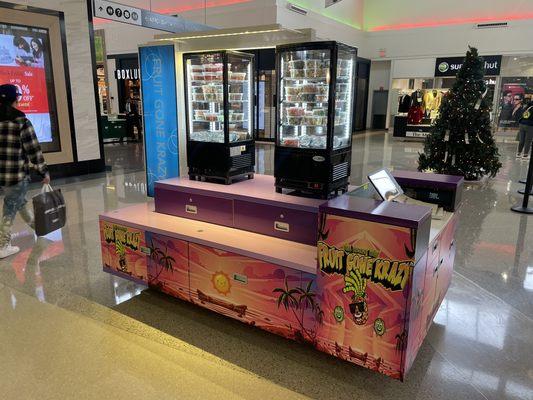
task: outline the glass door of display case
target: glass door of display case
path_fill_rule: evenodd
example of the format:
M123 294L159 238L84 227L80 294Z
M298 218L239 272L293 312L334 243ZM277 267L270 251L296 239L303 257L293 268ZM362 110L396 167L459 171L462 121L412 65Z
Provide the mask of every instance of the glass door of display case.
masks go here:
M188 139L191 141L213 143L224 143L224 124L225 120L224 103L223 53L190 54L186 59L187 105L188 133Z
M332 146L334 150L351 146L353 110L353 104L354 83L356 55L353 51L339 49L337 56L337 63L335 89L335 110L333 134L333 141Z
M275 111L276 81L276 70L260 70L258 74L257 89L257 102L256 129L257 135L256 140L265 141L275 141L275 122L276 118Z
M280 56L280 69L278 115L279 128L278 145L284 147L316 149L327 149L329 98L331 49L304 50L284 51Z
M248 141L253 139L254 119L253 91L254 77L252 66L252 59L239 54L227 53L228 78L227 92L228 106L228 113L227 117L228 123L229 143Z

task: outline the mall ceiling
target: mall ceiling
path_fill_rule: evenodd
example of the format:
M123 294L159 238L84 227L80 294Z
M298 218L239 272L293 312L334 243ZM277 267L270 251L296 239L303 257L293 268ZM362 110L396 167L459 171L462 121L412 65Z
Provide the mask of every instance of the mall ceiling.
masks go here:
M327 8L324 7L325 0L288 0L297 5L360 29L371 31L378 31L461 24L470 23L493 22L506 22L517 20L533 19L533 0L514 0L510 1L496 0L382 0L342 0L337 4ZM258 4L273 3L284 4L287 0L116 0L122 3L163 13L178 14L202 10L206 7L212 9L239 4Z

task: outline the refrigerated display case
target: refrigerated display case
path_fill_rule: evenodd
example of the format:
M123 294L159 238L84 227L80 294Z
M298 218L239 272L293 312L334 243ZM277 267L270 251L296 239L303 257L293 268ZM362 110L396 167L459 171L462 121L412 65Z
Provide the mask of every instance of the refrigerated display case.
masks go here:
M231 51L212 52L184 54L187 137L187 159L190 178L198 180L220 180L227 184L240 177L253 178L255 159L255 149L253 136L254 122L254 96L253 55Z
M355 68L357 49L337 42L329 41L277 46L276 57L278 76L278 99L277 110L275 163L276 191L280 193L285 189L293 190L325 198L347 190L351 161L351 145Z

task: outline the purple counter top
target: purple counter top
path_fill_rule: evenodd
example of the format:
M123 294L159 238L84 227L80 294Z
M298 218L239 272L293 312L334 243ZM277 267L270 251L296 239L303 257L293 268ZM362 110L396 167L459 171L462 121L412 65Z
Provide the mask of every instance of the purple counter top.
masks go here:
M255 179L245 180L228 185L207 182L203 182L191 180L187 177L172 178L156 182L154 187L163 189L228 199L248 201L256 203L306 211L317 212L319 207L326 200L295 196L288 194L275 193L275 180L273 176L255 174Z
M464 183L464 178L461 176L427 173L412 171L396 170L391 173L401 186L403 185L412 186L430 186L436 189L440 189L455 190Z
M431 208L417 205L412 205L383 201L378 201L371 199L358 197L345 194L329 201L320 207L320 212L379 223L418 229L423 225L430 223L431 217Z

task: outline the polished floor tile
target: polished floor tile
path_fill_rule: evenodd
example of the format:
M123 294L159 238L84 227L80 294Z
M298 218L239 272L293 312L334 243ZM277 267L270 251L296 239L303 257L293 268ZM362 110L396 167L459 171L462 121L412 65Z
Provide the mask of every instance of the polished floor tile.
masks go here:
M77 399L124 398L133 399L232 398L401 399L533 399L533 254L533 217L511 213L508 208L519 200L517 180L525 176L527 164L514 159L514 145L502 143L500 149L504 166L497 178L466 186L457 239L457 255L452 285L406 381L401 383L344 362L306 347L269 334L102 272L97 221L98 213L146 201L141 145L132 144L106 146L106 157L112 168L107 174L58 181L68 203L68 223L64 229L37 240L20 220L16 220L14 242L23 249L18 255L0 261L0 399ZM399 169L416 169L418 153L423 149L419 142L398 142L377 131L354 136L352 182L359 185L369 173L383 166ZM273 145L257 145L257 172L273 173Z

